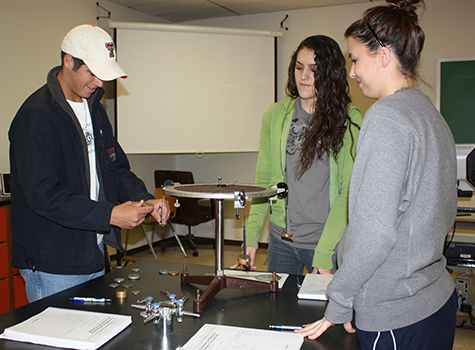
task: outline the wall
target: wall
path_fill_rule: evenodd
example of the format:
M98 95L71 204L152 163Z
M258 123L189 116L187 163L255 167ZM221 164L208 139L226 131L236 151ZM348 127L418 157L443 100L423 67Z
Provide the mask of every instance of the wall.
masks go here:
M186 24L190 24L275 30L279 28L281 22L287 13L289 17L283 24L289 29L279 41L279 84L282 88L279 92L279 98L283 99L286 71L291 53L305 37L316 34L324 34L332 37L339 43L346 57L347 55L346 41L343 36L346 29L352 22L360 18L364 10L370 7L387 4L383 1L373 1L368 3L331 6L320 8L271 13L259 15L254 15L190 22ZM425 47L420 61L419 72L426 83L419 86L435 103L436 59L444 57L462 57L474 55L475 33L475 22L472 17L475 12L475 0L425 0L426 10L418 10L420 24L426 35ZM350 78L352 96L355 102L365 111L373 102L363 96Z
M0 0L0 46L2 47L0 73L3 79L0 91L0 172L9 172L7 132L12 118L20 105L27 96L45 82L46 74L51 67L59 63L59 46L63 36L70 28L83 23L96 23L107 29L107 19L96 20L96 15L105 15L96 6L96 0ZM366 3L243 16L185 23L190 24L269 30L279 29L280 23L288 13L289 17L283 24L289 29L279 41L278 52L278 73L279 99L283 99L287 67L290 55L304 37L315 34L325 34L334 38L341 46L346 56L346 43L342 35L350 23L359 18L366 8L386 3L380 1ZM475 22L472 17L475 12L475 0L426 0L426 9L420 15L422 27L426 34L426 42L420 64L420 74L426 83L419 87L435 102L435 75L437 58L474 56L475 38ZM196 182L216 182L217 176L222 176L224 181L246 183L253 182L255 166L257 157L255 153L239 154L206 154L202 159L192 155L165 156L161 155L134 155L129 158L133 169L145 181L148 188L153 189L153 170L158 169L190 170L194 172ZM100 1L101 5L112 11L112 19L116 21L139 21L158 22L159 20L105 1ZM233 219L234 208L227 202L226 207L225 238L240 239L242 224ZM365 98L350 79L352 97L364 112L373 101ZM213 223L197 226L193 231L198 236L212 236ZM136 239L133 246L141 245L144 241ZM186 233L186 228L182 227L177 230L181 234ZM260 128L261 120L256 120L255 128ZM107 107L112 108L112 101L106 100ZM15 33L9 36L4 33Z
M7 133L12 119L20 106L28 96L46 82L46 75L51 68L60 64L60 45L64 36L69 30L77 25L87 23L96 24L111 33L108 27L108 19L101 19L97 20L96 16L103 16L108 14L96 6L96 0L0 0L0 46L2 50L0 54L1 59L0 72L3 82L0 88L0 151L0 172L9 172L9 158L8 153L9 145ZM100 5L112 12L112 19L116 21L123 21L166 22L133 10L105 1L99 1ZM113 106L112 101L106 101L106 105ZM110 96L112 89L107 90Z
M278 30L281 22L288 13L289 17L283 24L288 28L278 42L278 73L279 99L283 99L289 59L293 51L304 38L311 35L322 34L332 37L339 43L345 56L348 56L344 34L347 27L354 21L360 18L362 13L368 8L387 4L382 1L372 1L374 2L281 12L188 22L187 24L227 27L245 28L263 30ZM438 58L475 56L475 22L472 17L475 12L475 0L425 0L426 8L418 11L421 26L426 35L425 47L419 64L419 73L423 80L417 86L429 96L435 104L436 96L436 63ZM185 164L196 174L196 178L205 181L213 181L220 169L229 172L228 165L240 170L235 174L253 176L256 158L254 154L247 154L235 160L241 163L226 162L226 167L211 168L203 165L209 163L220 164L222 159L215 155L210 155L206 162L189 156L177 156L177 165ZM354 79L350 79L351 94L354 102L365 112L374 101L364 97L355 83ZM462 199L459 206L475 206L475 199L470 200ZM239 239L240 234L237 230L232 235L226 225L225 230L227 238L233 237ZM226 212L231 221L232 208L228 208ZM261 241L266 241L267 236L263 234ZM256 127L261 122L256 120ZM199 227L194 231L199 233ZM231 222L225 222L231 226Z
M19 107L28 96L46 82L46 75L51 68L60 64L60 45L63 38L68 31L77 25L87 23L96 24L113 34L108 27L108 19L97 19L96 16L107 16L107 12L98 8L95 0L0 0L0 53L0 75L2 79L0 91L0 172L9 172L9 149L8 132L11 121ZM174 156L137 156L130 160L133 168L140 176L144 176L149 189L153 194L153 174L149 169L150 165L158 162L174 169L175 161ZM100 5L111 11L111 19L117 21L153 22L162 23L167 22L107 1L99 1ZM107 97L104 102L109 111L109 117L113 116L113 86L107 82L106 89ZM136 244L141 245L147 243L142 239Z

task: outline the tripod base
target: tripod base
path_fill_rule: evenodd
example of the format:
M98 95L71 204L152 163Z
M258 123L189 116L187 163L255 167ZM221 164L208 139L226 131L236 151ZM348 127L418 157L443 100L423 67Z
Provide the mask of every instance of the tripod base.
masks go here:
M261 290L275 292L279 289L277 280L275 278L270 282L255 281L233 277L228 277L224 275L220 276L214 275L190 275L186 272L181 274L181 283L190 283L208 285L208 287L204 293L194 301L194 305L193 306L194 312L202 312L204 308L220 290L227 288L243 289L248 290Z

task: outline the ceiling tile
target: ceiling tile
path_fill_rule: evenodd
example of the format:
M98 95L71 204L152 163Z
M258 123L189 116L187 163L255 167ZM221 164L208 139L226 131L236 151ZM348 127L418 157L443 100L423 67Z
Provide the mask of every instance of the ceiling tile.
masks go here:
M185 12L191 12L203 10L207 11L211 11L215 8L220 8L209 1L203 0L177 0L175 1L171 1L157 2L143 5L135 6L134 8L139 11L144 12L156 16L171 14L175 14Z
M255 14L309 8L315 7L367 2L372 0L108 0L110 1L139 11L144 13L162 18L170 22L174 23L212 18L229 17L229 16Z
M183 12L178 13L160 16L162 18L172 23L176 23L192 21L213 18L222 18L235 16L237 15L225 9L218 7L214 9L210 10L202 10Z
M108 0L111 2L124 6L133 8L136 6L138 6L152 3L156 3L174 1L172 0Z

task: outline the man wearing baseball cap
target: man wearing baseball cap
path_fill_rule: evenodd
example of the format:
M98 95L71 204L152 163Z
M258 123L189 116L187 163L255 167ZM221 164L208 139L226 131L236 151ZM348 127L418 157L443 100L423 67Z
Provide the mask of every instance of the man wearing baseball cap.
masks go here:
M114 43L108 33L94 25L81 25L72 29L64 38L61 47L62 66L53 68L47 76L47 83L35 92L23 103L12 122L9 133L11 176L12 265L18 269L25 280L28 299L32 302L104 274L104 243L121 251L120 229L132 229L141 224L147 215L151 215L159 222L167 220L169 215L168 204L154 198L146 189L144 183L132 173L126 155L113 135L112 128L105 110L100 101L104 93L103 82L127 77L117 62Z

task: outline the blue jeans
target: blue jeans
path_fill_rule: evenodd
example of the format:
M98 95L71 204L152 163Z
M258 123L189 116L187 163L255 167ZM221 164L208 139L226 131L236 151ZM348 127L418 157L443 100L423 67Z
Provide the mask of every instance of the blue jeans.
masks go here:
M56 293L104 275L105 274L105 270L90 274L76 275L66 275L54 274L38 271L34 271L30 269L20 269L20 275L24 278L27 297L30 303ZM104 250L103 243L99 245L102 251Z
M457 295L455 291L444 306L435 313L427 318L416 323L402 328L384 332L368 332L357 329L358 336L362 350L424 350L452 350L455 332L455 328L457 304Z
M314 250L295 248L287 244L280 239L276 239L273 235L269 235L268 254L268 263L267 270L271 272L284 273L299 275L303 275L304 268L305 266L308 272L312 272L313 268L312 266L314 253Z

